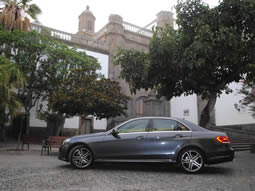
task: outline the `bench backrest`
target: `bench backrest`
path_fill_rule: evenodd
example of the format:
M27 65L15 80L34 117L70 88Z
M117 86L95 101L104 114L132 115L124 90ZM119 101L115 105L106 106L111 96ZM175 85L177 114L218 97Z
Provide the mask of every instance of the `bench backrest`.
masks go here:
M42 144L44 139L45 139L45 137L39 136L23 136L23 144L30 144L28 143L33 144Z
M56 146L57 147L61 145L64 140L68 138L69 137L61 136L50 136L48 140L49 141L49 145L52 146Z

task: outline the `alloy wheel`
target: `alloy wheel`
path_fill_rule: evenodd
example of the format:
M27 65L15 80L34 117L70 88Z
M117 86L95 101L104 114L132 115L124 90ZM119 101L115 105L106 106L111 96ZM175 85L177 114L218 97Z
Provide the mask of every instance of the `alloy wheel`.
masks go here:
M74 149L72 152L71 158L71 162L75 167L80 168L82 169L87 167L91 164L92 160L92 155L91 151L87 148L79 146L79 147Z
M180 161L182 166L184 170L190 173L198 172L203 166L204 164L204 160L202 155L199 151L195 150L186 150L186 151L182 153L181 157L181 161Z

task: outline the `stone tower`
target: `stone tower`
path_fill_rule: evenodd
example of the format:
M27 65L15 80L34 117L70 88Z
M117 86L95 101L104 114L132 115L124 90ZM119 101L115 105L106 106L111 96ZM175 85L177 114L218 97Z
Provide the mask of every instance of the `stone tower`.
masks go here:
M79 23L78 34L92 37L94 35L95 31L95 22L96 18L91 11L90 12L89 6L87 6L85 11L83 11L79 17Z
M90 41L90 46L94 45L96 46L92 48L97 48L103 45L107 47L108 63L108 75L109 79L119 82L121 88L121 92L130 97L126 113L128 114L125 116L120 116L113 118L107 120L107 128L111 128L118 124L131 118L146 116L171 116L170 106L170 102L164 98L158 99L155 94L152 90L148 91L143 89L135 93L137 94L131 94L128 83L124 80L120 78L121 67L113 64L114 60L114 56L119 48L126 49L134 49L146 52L153 35L152 31L142 27L137 26L131 23L125 22L120 15L112 14L109 17L109 22L101 29L95 34L94 29L95 17L89 9L89 6L79 17L79 29L78 34L82 37L88 39L84 42ZM166 24L173 26L174 18L172 12L162 11L157 14L156 22L157 26L163 26ZM81 38L77 38L79 43Z
M157 15L157 21L156 19L157 25L157 26L162 27L167 24L171 26L174 26L174 22L173 13L168 11L160 11Z

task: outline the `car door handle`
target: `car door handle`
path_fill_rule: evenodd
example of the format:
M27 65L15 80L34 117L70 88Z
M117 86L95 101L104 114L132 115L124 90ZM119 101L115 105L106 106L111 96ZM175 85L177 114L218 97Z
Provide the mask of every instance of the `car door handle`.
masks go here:
M135 138L138 140L143 140L144 138L144 136L139 136Z
M175 135L175 138L182 138L184 136L182 134L179 134Z

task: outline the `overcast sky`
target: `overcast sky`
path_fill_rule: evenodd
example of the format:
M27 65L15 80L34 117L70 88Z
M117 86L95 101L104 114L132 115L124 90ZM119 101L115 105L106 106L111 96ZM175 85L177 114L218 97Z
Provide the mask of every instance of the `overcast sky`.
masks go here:
M173 11L172 7L176 4L177 0L125 0L127 1L121 0L67 0L34 0L33 2L37 4L41 9L43 13L39 17L40 24L57 29L67 32L76 33L78 29L78 16L85 10L87 5L89 5L91 10L96 18L96 32L108 23L108 18L110 14L118 14L122 16L124 21L143 27L152 21L156 18L156 14L162 10L167 11ZM208 0L204 2L208 2L210 6L214 6L218 4L218 0Z

